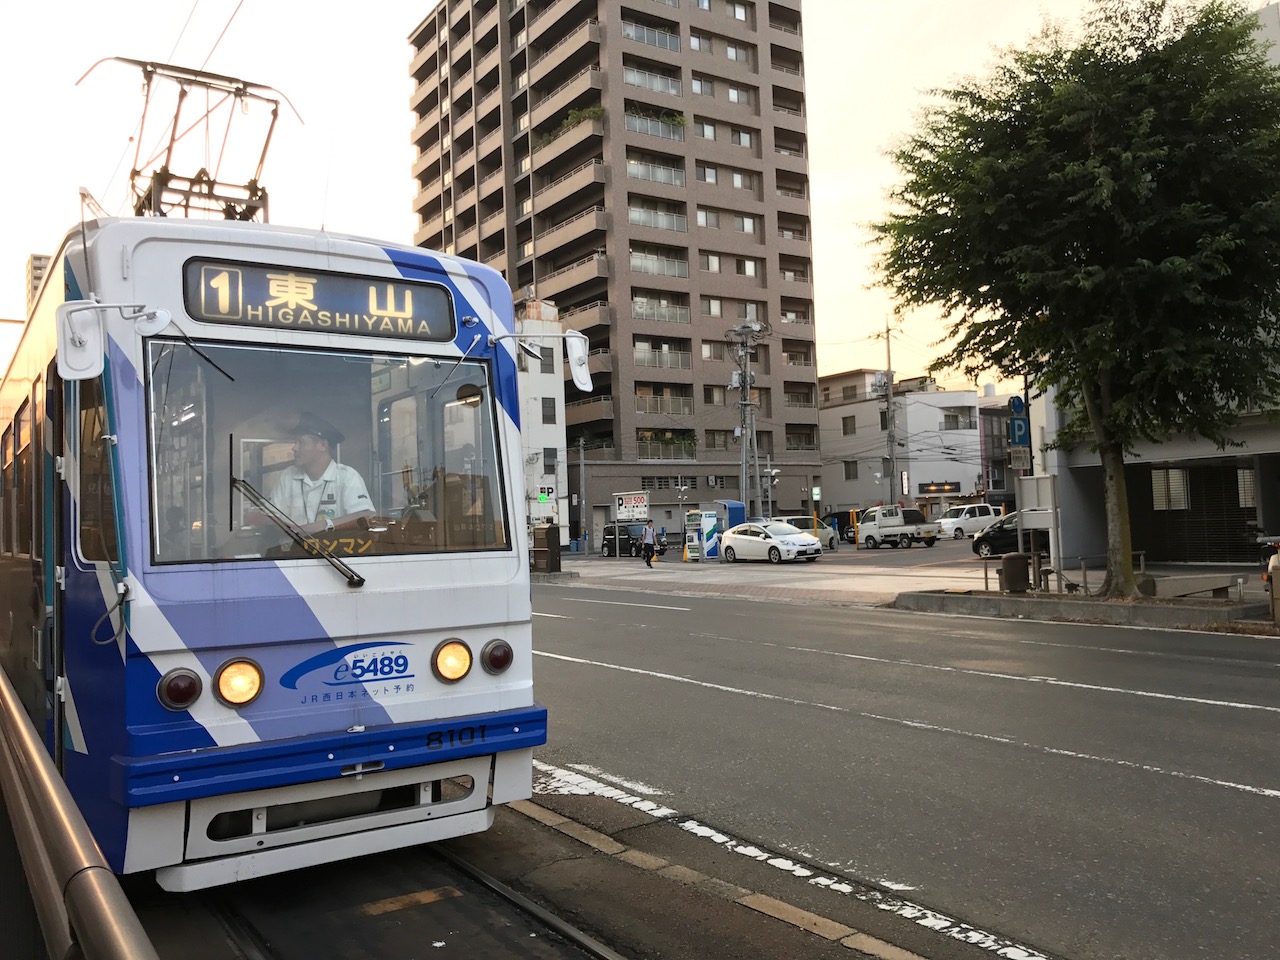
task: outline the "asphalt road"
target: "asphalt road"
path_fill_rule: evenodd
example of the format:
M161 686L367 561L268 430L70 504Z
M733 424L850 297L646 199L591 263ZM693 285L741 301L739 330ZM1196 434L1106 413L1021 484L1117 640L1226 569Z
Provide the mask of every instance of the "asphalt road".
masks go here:
M1273 959L1279 955L1280 814L1280 646L1272 639L1089 626L948 618L875 609L693 598L541 585L535 592L536 694L551 710L551 740L536 759L622 783L703 824L833 873L903 891L905 897L1051 955L1076 960ZM942 543L928 559L946 560Z

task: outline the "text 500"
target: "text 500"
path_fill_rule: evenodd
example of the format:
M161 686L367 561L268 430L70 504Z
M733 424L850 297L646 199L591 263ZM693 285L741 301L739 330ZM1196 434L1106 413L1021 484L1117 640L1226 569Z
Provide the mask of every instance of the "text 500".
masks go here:
M388 655L365 658L354 658L349 666L345 663L339 665L335 671L335 679L340 681L349 678L356 680L400 676L406 674L409 668L409 661L406 655L401 654L393 656Z

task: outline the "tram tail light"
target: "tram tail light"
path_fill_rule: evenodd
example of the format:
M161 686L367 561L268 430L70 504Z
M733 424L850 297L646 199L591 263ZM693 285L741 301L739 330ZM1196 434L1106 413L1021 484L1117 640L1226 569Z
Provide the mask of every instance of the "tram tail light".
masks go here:
M263 685L263 677L261 667L253 661L246 659L235 659L224 664L215 674L215 689L220 700L229 706L242 707L252 702L261 692Z
M437 678L447 683L457 682L468 674L472 665L472 655L470 649L463 641L456 639L448 639L437 646L432 658L432 669Z
M177 712L188 709L200 696L203 685L199 676L188 668L178 668L168 672L162 677L157 686L157 697L167 709Z
M490 674L500 674L510 667L514 658L514 652L511 646L505 640L495 639L486 644L481 653L480 660L483 669Z

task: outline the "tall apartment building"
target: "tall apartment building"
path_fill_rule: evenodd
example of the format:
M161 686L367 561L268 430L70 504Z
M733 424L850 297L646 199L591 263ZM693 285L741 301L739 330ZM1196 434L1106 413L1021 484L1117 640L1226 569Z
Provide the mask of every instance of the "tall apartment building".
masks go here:
M585 447L587 503L594 514L593 544L617 492L649 489L654 521L677 520L682 509L719 498L743 499L739 486L741 404L730 378L738 363L729 329L757 320L762 335L751 351L760 457L783 471L774 496L781 510L806 510L819 471L810 212L800 0L443 0L412 34L418 228L414 242L483 261L502 272L519 295L554 301L566 326L590 337L593 394L566 387L570 490L578 490L579 439Z
M26 266L27 314L29 315L42 284L51 259L50 255L33 254L28 257Z

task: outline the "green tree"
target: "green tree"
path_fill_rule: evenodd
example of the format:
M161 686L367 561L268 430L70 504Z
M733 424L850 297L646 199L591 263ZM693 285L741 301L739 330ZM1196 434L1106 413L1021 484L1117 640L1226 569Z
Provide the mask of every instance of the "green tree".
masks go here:
M1047 26L1024 47L1002 51L988 74L937 92L940 98L892 155L903 176L888 217L873 227L880 246L879 278L903 307L933 305L948 315L947 347L932 369L959 368L974 378L992 368L1007 377L1028 376L1041 391L1052 387L1067 421L1059 443L1088 442L1103 466L1107 528L1105 595L1135 596L1124 463L1135 442L1194 433L1227 447L1236 411L1246 402L1273 402L1280 356L1275 317L1280 288L1280 75L1256 37L1257 19L1237 2L1174 3L1163 0L1095 0L1076 40L1059 27Z

